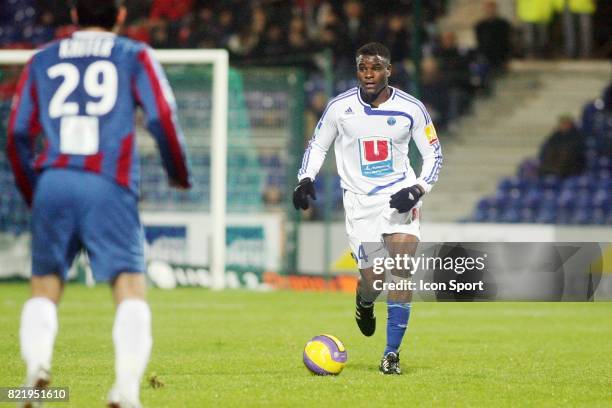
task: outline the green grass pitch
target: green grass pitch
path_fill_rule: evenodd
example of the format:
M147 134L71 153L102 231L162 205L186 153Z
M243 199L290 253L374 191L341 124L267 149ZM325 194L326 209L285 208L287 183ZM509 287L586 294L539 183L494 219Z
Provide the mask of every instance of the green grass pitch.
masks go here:
M154 348L146 376L154 375L166 385L154 389L143 379L141 395L145 407L200 407L221 404L225 406L358 406L612 406L612 303L415 303L401 355L404 375L389 377L378 374L377 366L385 341L385 304L377 304L378 330L371 339L361 336L354 321L353 296L329 293L259 292L236 291L216 292L193 288L183 288L172 291L150 290L154 329ZM102 407L113 378L113 351L111 333L114 312L109 289L103 286L91 289L70 284L59 310L60 330L56 343L53 370L53 385L70 387L70 404L53 403L46 406ZM0 284L0 387L17 386L23 381L23 365L19 356L18 327L21 307L29 292L26 284ZM338 377L317 377L309 374L301 362L302 347L309 338L320 333L330 333L340 338L348 348L348 365Z

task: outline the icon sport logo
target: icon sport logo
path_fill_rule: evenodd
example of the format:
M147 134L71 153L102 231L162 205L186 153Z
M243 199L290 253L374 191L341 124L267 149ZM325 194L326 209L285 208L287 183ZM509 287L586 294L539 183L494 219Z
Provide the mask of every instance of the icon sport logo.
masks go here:
M438 140L437 134L435 128L433 124L430 124L425 127L425 134L428 141L430 145L432 145L439 141Z
M385 137L368 137L359 139L360 157L362 176L375 178L384 176L393 172L393 160L391 138Z

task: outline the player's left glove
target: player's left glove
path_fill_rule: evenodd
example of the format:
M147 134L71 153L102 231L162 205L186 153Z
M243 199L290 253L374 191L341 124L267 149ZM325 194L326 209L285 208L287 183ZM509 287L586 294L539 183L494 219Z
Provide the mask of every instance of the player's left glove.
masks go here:
M294 189L293 198L293 203L296 210L303 209L301 210L306 210L309 208L309 204L308 197L310 197L314 200L316 200L316 195L313 181L309 178L304 178L299 182L298 186Z
M390 207L397 209L399 213L404 213L409 211L417 204L419 200L425 193L423 189L420 185L413 185L413 186L402 189L397 192L390 197Z

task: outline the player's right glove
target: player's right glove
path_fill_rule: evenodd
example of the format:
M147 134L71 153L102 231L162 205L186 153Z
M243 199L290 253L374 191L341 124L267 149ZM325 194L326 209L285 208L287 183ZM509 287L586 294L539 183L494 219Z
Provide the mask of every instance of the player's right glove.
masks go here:
M309 203L308 199L309 195L313 200L316 200L316 195L313 182L310 178L303 178L294 190L293 197L293 203L296 210L302 209L305 210L309 208Z
M418 202L420 198L424 195L424 191L421 186L417 185L413 185L413 186L402 189L397 192L390 197L390 207L397 209L399 213L404 213L410 211Z

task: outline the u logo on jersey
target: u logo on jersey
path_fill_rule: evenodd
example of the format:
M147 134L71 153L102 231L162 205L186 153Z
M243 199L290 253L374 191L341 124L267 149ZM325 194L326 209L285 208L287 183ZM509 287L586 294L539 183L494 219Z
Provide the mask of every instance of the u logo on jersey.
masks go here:
M384 176L393 172L393 160L391 139L386 137L368 137L359 139L360 156L360 160L362 175L366 177L371 177L375 178Z

